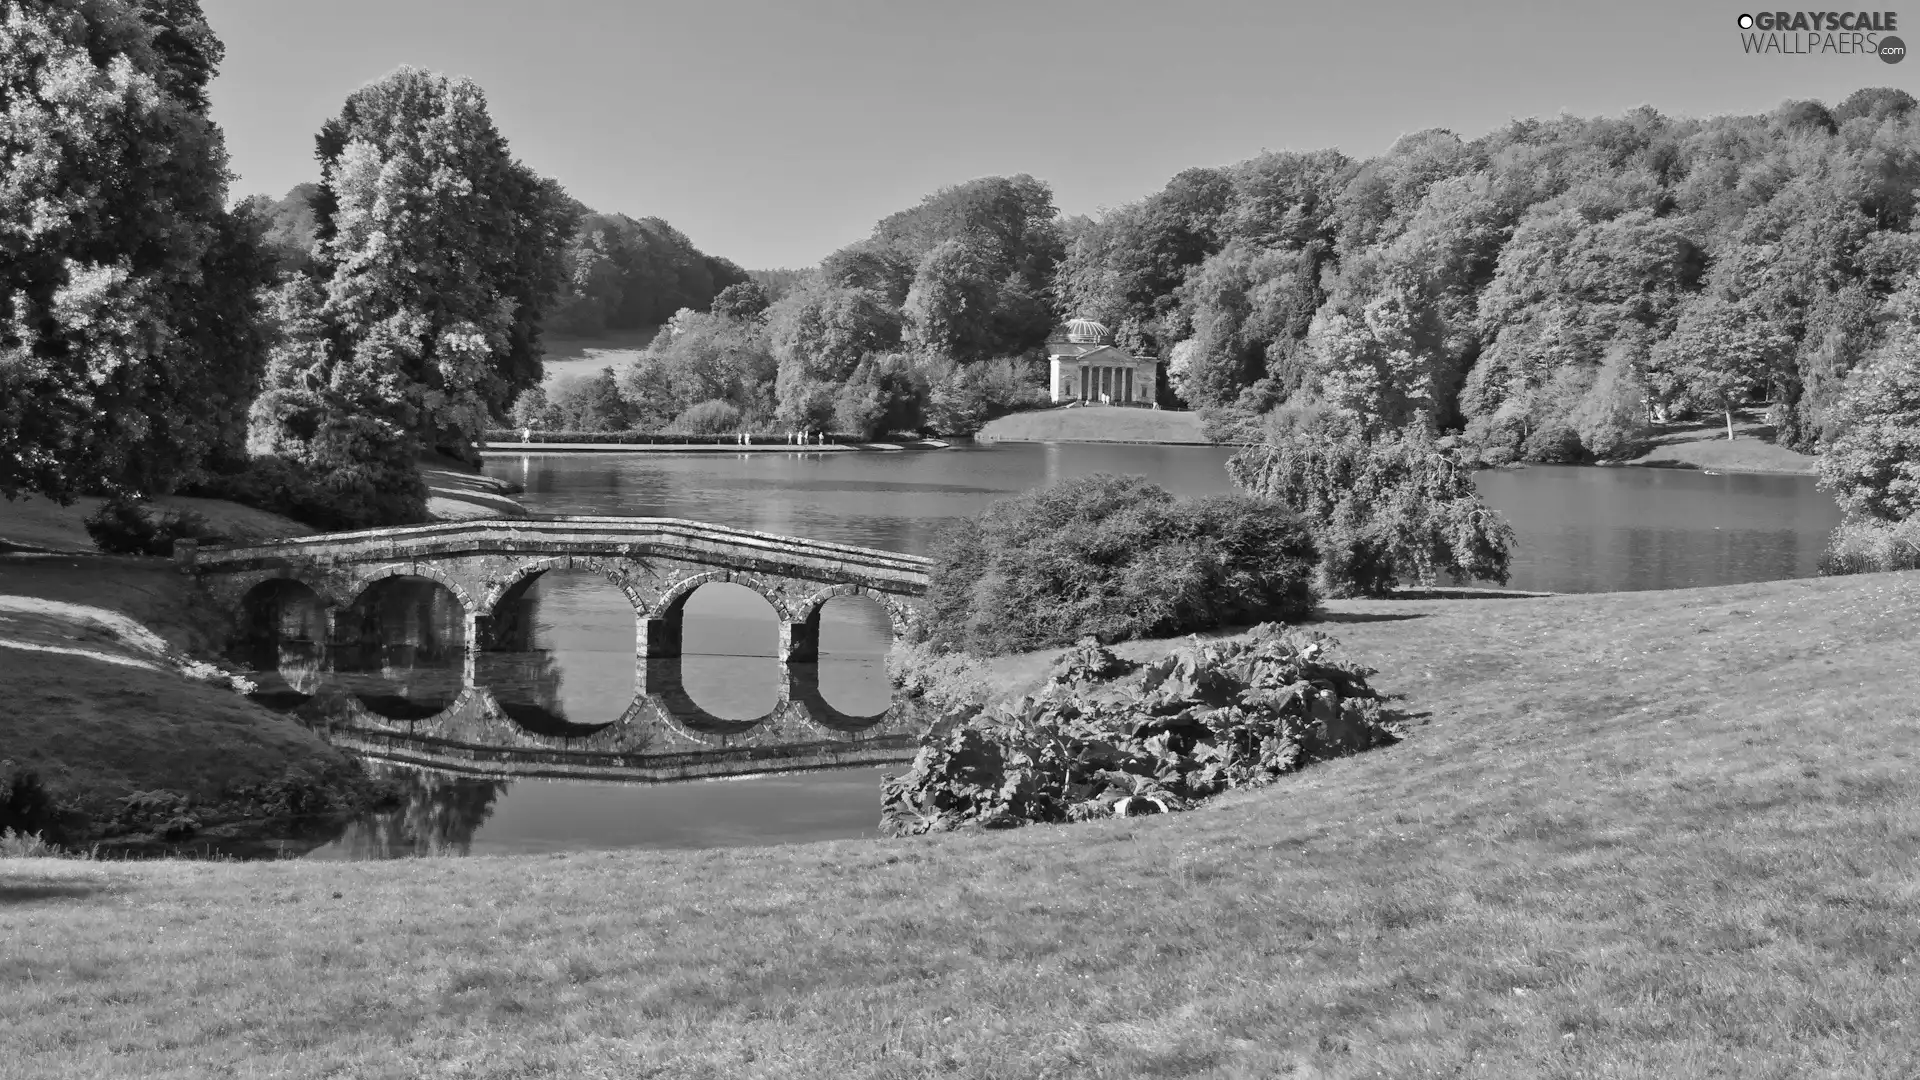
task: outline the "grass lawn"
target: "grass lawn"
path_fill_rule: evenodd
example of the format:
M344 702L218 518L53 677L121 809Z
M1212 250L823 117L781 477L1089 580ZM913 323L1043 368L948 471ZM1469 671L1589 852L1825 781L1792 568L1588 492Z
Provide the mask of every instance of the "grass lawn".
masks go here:
M1106 441L1208 444L1197 413L1107 406L1086 406L1017 413L989 422L976 437L981 442L1006 441Z
M65 507L49 499L29 495L10 501L0 498L0 551L12 549L69 552L91 552L98 551L84 527L85 519L107 500L100 497L82 497ZM153 501L159 506L198 512L220 531L245 541L311 534L315 530L273 513L227 501L166 495Z
M1756 472L1812 475L1817 472L1817 457L1800 453L1767 441L1773 437L1772 428L1764 423L1764 410L1736 410L1734 422L1735 439L1727 440L1725 417L1717 415L1686 423L1656 426L1652 448L1628 464L1706 469L1723 472Z
M1920 1074L1920 790L1920 573L1662 592L1499 600L1348 601L1331 604L1328 624L1417 718L1405 744L1314 767L1268 790L1235 794L1190 814L983 834L767 848L342 864L122 864L40 859L0 860L0 1076L1217 1077L1911 1077Z
M544 352L544 385L550 389L563 378L582 375L592 375L607 367L619 368L637 358L658 332L658 328L647 328L642 330L610 331L601 338L578 338L549 334L543 335L541 341Z
M127 557L0 554L0 757L37 776L56 801L101 823L115 816L114 801L139 792L167 791L194 798L210 835L242 835L255 826L246 807L222 796L232 787L273 783L294 770L308 774L300 783L345 784L348 761L307 728L221 686L189 677L181 670L187 654L212 656L223 643L225 618L193 595L187 580L169 560Z

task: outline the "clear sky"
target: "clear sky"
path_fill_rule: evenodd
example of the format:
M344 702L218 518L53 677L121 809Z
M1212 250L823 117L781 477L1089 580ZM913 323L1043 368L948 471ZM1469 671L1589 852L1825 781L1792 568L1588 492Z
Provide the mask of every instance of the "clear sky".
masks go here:
M228 53L212 97L238 176L234 194L276 194L317 177L312 136L351 91L405 63L474 78L487 92L492 114L518 156L595 209L666 218L704 250L752 268L809 265L939 187L984 176L1028 172L1049 182L1066 213L1091 213L1148 195L1183 167L1228 164L1267 150L1337 147L1357 157L1380 153L1401 133L1441 126L1471 139L1516 116L1614 115L1643 103L1682 116L1767 111L1789 97L1837 101L1861 86L1896 86L1920 95L1920 58L1889 65L1870 55L1747 55L1736 22L1744 5L1650 0L1294 3L1278 0L681 0L672 4L605 0L201 0ZM1920 7L1897 29L1920 44Z

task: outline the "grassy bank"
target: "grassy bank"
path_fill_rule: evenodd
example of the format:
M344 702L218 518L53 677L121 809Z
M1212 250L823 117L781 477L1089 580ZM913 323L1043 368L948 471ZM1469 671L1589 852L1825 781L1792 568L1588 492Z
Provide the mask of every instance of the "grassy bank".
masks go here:
M0 554L0 733L0 758L11 762L11 771L34 774L59 814L43 827L50 837L75 846L101 842L134 849L294 836L303 828L275 818L345 811L376 794L363 786L358 768L301 724L254 704L192 658L212 658L223 645L229 613L211 610L169 560L126 557Z
M83 497L66 507L43 497L27 496L11 501L0 498L0 551L23 549L56 552L93 552L97 549L84 527L85 520L107 500L99 497ZM224 500L166 496L153 500L159 507L198 512L219 532L246 541L305 535L314 531L289 518Z
M1727 440L1725 418L1716 416L1693 422L1657 426L1649 450L1625 464L1658 467L1703 469L1721 472L1749 472L1811 475L1817 472L1817 458L1772 443L1773 429L1765 423L1763 410L1746 410L1735 413L1735 439Z
M46 860L0 861L0 1012L9 1017L10 1070L40 1077L191 1075L213 1066L237 1075L702 1076L1802 1076L1905 1077L1919 1073L1920 803L1914 776L1920 727L1920 574L1896 574L1680 591L1532 599L1334 602L1327 623L1419 720L1410 739L1184 815L923 839L737 850L324 865L95 864Z
M603 368L612 367L617 370L636 359L658 333L658 328L646 328L641 330L611 331L602 337L582 338L551 334L542 335L544 385L549 389L568 377L596 375Z
M1010 441L1019 442L1072 441L1093 441L1208 444L1196 413L1108 406L1086 406L1017 413L990 421L975 437L980 442Z

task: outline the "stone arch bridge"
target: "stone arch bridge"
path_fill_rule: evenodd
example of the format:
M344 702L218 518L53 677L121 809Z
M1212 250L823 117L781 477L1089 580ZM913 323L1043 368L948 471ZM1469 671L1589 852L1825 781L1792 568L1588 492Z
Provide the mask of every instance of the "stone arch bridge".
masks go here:
M865 596L885 609L897 638L918 618L917 602L928 590L930 563L926 558L860 547L748 531L681 519L596 516L544 517L463 521L320 535L241 545L177 544L176 559L236 620L236 628L262 593L296 583L311 591L325 611L329 638L366 591L390 577L416 577L438 581L461 605L469 660L492 640L492 622L503 601L519 596L539 575L555 569L593 571L605 577L626 596L635 610L637 662L680 656L683 605L699 586L719 581L744 586L765 598L779 624L779 659L806 664L817 659L821 608L836 596Z

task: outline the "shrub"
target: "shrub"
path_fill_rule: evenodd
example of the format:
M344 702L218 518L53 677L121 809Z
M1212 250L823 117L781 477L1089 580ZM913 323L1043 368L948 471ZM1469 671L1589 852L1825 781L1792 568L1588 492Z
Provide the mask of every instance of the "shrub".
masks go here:
M997 502L976 518L962 520L936 545L930 594L932 640L979 656L1064 645L1090 636L1103 643L1204 629L1238 621L1303 619L1316 602L1309 582L1317 554L1306 526L1285 508L1269 500L1234 494L1183 502L1143 478L1100 475L1058 484Z
M183 539L211 542L220 542L226 539L211 526L202 515L190 510L162 509L145 502L115 499L105 503L85 520L84 527L97 547L107 553L154 556L171 556L175 540Z
M963 438L972 436L989 421L1012 412L1045 407L1051 404L1041 378L1031 364L1012 358L999 358L961 366L945 358L928 364L927 375L931 384L926 412L928 427L942 436Z
M48 843L62 840L61 815L52 798L45 789L37 773L23 769L10 760L0 760L0 830L33 837L37 843L43 836Z
M1543 463L1576 463L1584 458L1584 448L1578 433L1566 420L1556 419L1543 424L1529 435L1522 446L1521 454L1526 460Z
M1593 386L1574 411L1570 421L1586 454L1598 459L1623 459L1639 455L1649 443L1650 430L1643 402L1649 391L1636 372L1626 351L1617 349L1608 355Z
M1820 562L1819 571L1822 575L1838 575L1920 569L1920 517L1891 523L1867 518L1853 518L1842 523L1834 532Z
M1262 429L1262 417L1237 406L1206 406L1195 411L1201 422L1203 436L1215 444L1249 444L1259 441Z
M906 702L925 702L943 714L961 713L970 715L986 705L994 694L990 671L984 663L963 653L936 645L929 641L898 641L888 652L886 662L890 681Z
M1516 414L1497 413L1469 420L1462 434L1464 440L1477 448L1480 459L1492 465L1502 465L1521 459L1528 432L1524 418Z
M228 500L285 516L322 532L419 523L427 520L427 488L416 466L402 470L397 463L373 463L321 473L291 458L274 455L255 455L242 473L211 475L183 493Z
M709 400L692 406L675 419L669 430L675 433L702 434L724 434L741 430L741 411L730 403L722 400Z
M1045 691L982 712L963 723L929 733L908 773L885 780L882 830L899 837L971 826L994 828L1181 810L1224 790L1263 785L1310 762L1396 741L1402 730L1380 710L1381 697L1366 682L1374 671L1329 658L1335 640L1265 624L1240 641L1193 644L1133 673L1111 653L1084 646L1065 658Z
M838 429L874 439L893 431L916 431L925 425L925 410L930 391L925 375L904 355L889 355L863 358L845 384L839 388L834 397L833 416Z
M1470 463L1456 450L1444 447L1417 431L1370 440L1352 432L1342 435L1301 430L1291 433L1271 432L1265 444L1242 451L1228 462L1228 472L1244 491L1274 500L1302 516L1312 526L1320 560L1317 584L1330 595L1384 595L1401 582L1434 585L1439 574L1506 583L1513 533L1503 518L1483 503L1472 481Z

